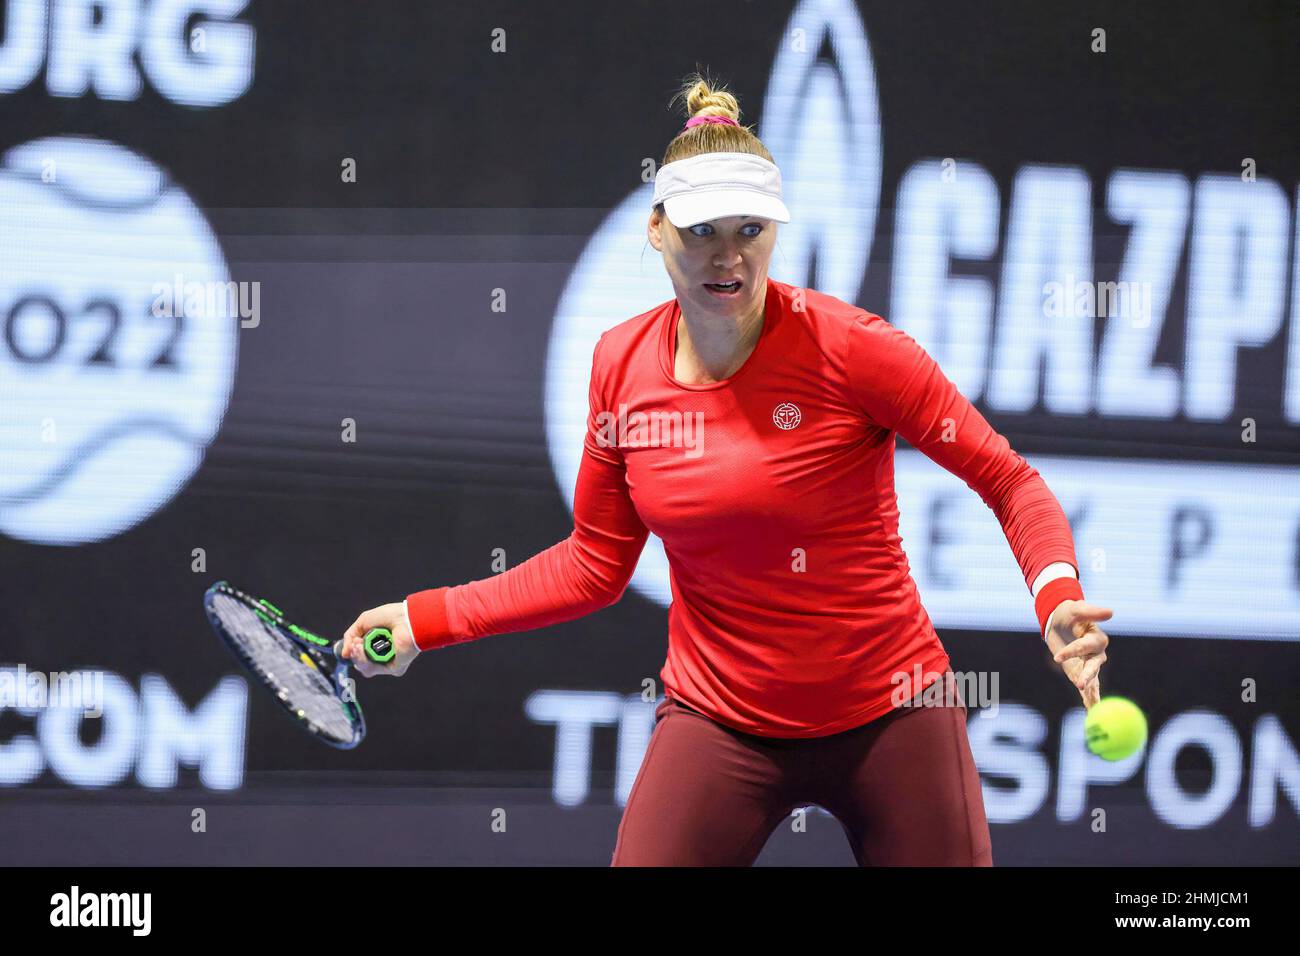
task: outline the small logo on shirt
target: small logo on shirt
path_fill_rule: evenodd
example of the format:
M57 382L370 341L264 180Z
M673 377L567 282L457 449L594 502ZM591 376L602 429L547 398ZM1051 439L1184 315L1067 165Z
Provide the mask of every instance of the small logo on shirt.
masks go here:
M785 402L775 408L773 414L773 421L776 426L784 430L790 430L798 426L801 420L801 412L793 403Z

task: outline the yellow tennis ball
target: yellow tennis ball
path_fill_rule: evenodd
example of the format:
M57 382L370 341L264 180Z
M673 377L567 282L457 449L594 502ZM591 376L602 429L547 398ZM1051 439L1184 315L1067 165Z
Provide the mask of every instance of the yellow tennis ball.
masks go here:
M1121 760L1135 753L1142 748L1147 739L1147 723L1145 715L1131 700L1116 696L1110 696L1100 700L1088 710L1085 721L1085 731L1087 746L1095 754L1107 760Z

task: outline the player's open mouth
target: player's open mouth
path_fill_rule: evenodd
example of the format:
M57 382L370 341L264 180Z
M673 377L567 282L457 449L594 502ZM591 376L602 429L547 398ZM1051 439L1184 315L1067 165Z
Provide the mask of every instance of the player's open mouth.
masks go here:
M705 288L713 295L726 298L733 297L738 295L743 283L739 279L729 283L715 284L705 284Z

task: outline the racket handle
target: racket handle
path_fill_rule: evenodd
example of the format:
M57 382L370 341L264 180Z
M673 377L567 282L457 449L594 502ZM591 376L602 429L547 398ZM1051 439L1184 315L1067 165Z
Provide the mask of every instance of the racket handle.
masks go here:
M395 645L390 631L385 628L374 628L368 632L363 639L363 644L367 656L373 663L386 664L392 661L395 656ZM342 659L344 642L340 640L333 645L333 651L336 657Z
M386 664L394 659L396 651L391 632L385 628L374 628L367 633L363 639L363 645L367 655L371 661L381 664Z

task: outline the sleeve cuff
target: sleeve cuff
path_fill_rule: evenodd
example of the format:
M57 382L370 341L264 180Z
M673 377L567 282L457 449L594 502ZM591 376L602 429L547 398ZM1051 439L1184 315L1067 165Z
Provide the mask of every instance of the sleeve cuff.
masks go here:
M415 644L421 652L446 646L457 641L449 625L446 602L448 586L409 594L405 601L408 618Z
M414 636L414 632L411 626L410 610L405 599L403 601L403 612L407 629ZM418 655L421 651L417 643L416 648Z
M1051 616L1060 603L1066 600L1083 600L1083 593L1080 582L1072 577L1060 577L1049 581L1041 588L1035 598L1035 609L1039 624L1040 635L1045 637Z
M1073 564L1065 561L1056 561L1046 566L1037 576L1031 586L1031 594L1036 597L1042 587L1052 580L1063 577L1079 579L1079 575Z

